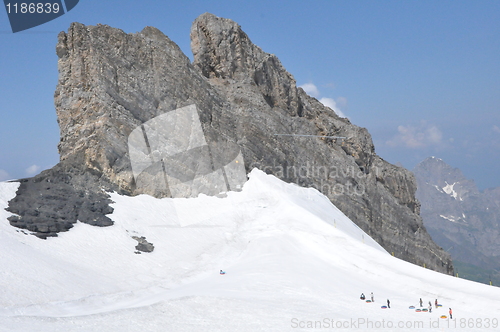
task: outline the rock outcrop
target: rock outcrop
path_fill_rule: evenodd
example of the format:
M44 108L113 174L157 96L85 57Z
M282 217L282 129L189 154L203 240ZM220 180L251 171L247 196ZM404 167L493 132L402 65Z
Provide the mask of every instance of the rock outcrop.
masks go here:
M376 154L371 137L365 128L357 127L298 88L292 75L286 71L276 56L265 52L254 45L236 22L206 13L196 19L191 30L193 63L183 54L177 45L155 28L148 27L133 35L104 25L88 26L73 22L67 33L60 33L56 50L59 57L59 82L54 96L61 133L59 148L61 159L60 165L34 178L23 180L24 185L10 204L9 210L19 215L12 218L11 224L45 234L35 214L35 206L45 205L48 212L62 195L79 198L79 204L69 200L59 214L46 214L43 221L55 232L64 230L77 220L90 222L79 217L97 194L99 202L107 203L105 191L111 190L130 195L145 193L161 197L168 194L147 186L138 186L131 167L128 137L134 130L155 117L194 104L214 163L218 160L214 155L230 160L234 151L227 147L238 146L247 171L257 167L286 181L320 190L348 216L387 250L408 261L446 273L453 273L450 257L430 239L419 215L419 204L415 197L416 183L413 174L405 169L389 164ZM55 184L45 191L55 199L51 200L30 193L41 189L36 185L45 177L49 181L54 177L63 177L62 185L77 188L71 193L64 193ZM104 218L109 211L99 205L94 212ZM327 137L284 136L297 134L346 137L342 139ZM95 217L96 224L106 221ZM64 177L68 173L76 176Z
M418 185L417 196L422 203L422 216L424 224L434 240L451 254L452 258L462 277L486 283L493 279L497 286L500 282L500 213L500 188L496 188L479 191L474 181L467 179L459 169L452 167L439 158L431 157L418 164L413 171L416 176Z
M154 246L152 243L148 242L144 236L139 237L137 236L133 236L131 237L139 243L135 246L135 248L138 253L143 252L149 253L154 251Z

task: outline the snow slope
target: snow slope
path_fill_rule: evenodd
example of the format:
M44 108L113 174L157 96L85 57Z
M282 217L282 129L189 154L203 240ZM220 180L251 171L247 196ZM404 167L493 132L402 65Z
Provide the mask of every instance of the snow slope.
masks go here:
M17 190L17 183L0 183L0 331L300 331L342 329L346 330L417 331L449 330L478 331L498 329L500 314L500 289L434 272L392 257L316 190L301 188L254 169L242 192L231 192L224 198L203 196L187 199L157 199L145 195L130 197L113 194L115 226L100 228L79 223L70 231L46 240L41 240L9 225L6 219L9 215L4 209ZM155 245L154 253L135 254L133 235L143 236ZM437 299L445 306L428 313L418 313L407 307L418 304L419 297L426 303ZM375 303L367 303L358 299L362 292L367 295L374 291ZM454 320L440 319L449 307L454 309ZM381 309L388 298L392 309ZM228 273L219 275L220 268Z

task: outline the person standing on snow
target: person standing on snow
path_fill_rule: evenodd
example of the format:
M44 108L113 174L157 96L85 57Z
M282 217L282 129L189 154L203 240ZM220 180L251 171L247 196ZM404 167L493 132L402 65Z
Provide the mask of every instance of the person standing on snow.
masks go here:
M429 305L428 310L430 314L432 311L432 305L429 301Z
M390 308L390 302L388 298L387 301L387 307Z
M423 302L421 298L420 299L420 307L424 306L423 305Z
M437 309L438 305L438 301L439 300L435 299L435 306Z
M372 291L371 294L371 302L374 302L374 295Z
M365 296L363 292L360 297L361 300L365 300Z
M450 307L449 310L450 319L452 319L452 310Z

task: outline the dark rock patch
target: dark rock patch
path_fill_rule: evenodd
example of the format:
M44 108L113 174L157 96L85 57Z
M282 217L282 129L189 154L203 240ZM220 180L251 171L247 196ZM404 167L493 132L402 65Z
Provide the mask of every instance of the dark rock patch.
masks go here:
M154 250L154 245L146 240L146 238L142 236L140 237L136 236L132 236L133 239L137 241L138 241L138 245L134 247L138 252L135 253L146 252L153 252Z

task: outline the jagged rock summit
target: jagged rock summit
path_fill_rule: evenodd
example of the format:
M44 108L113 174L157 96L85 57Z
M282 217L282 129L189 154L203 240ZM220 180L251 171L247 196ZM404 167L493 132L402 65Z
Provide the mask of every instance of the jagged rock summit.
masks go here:
M109 225L109 199L105 191L114 191L129 195L144 193L162 197L171 195L172 169L188 172L217 172L241 154L246 172L257 167L286 181L320 190L349 217L386 249L398 257L449 274L453 269L450 257L430 239L419 215L419 204L415 197L416 183L413 174L405 169L388 163L377 155L368 131L356 126L298 88L292 75L286 71L276 56L265 52L253 44L237 23L206 13L197 18L192 25L191 36L194 63L190 62L175 43L157 29L148 27L133 35L105 25L87 26L73 22L67 33L61 32L56 47L60 75L55 95L55 102L61 134L59 146L61 161L57 166L33 178L23 180L16 198L10 202L9 210L18 215L11 218L13 226L29 229L43 238L68 229L77 220L101 226ZM203 169L202 162L190 155L187 163L178 163L178 155L159 154L151 138L161 141L163 133L153 132L150 121L179 110L196 110L199 125L195 131L203 132L203 139L192 140L175 137L176 145L196 150L201 159L208 158L211 169ZM136 155L142 156L139 169L150 179L156 179L146 157L151 156L170 184L161 188L153 185L159 181L139 181L132 167ZM140 127L145 136L138 140L140 147L130 146L130 133L140 133ZM227 187L233 186L231 169L223 172ZM286 136L293 134L347 137L342 139L320 137ZM185 117L175 123L186 123Z

